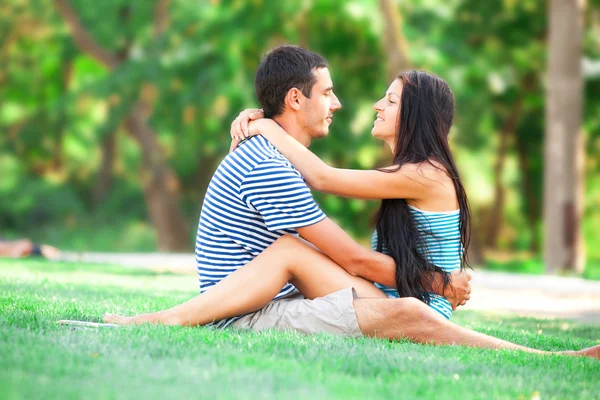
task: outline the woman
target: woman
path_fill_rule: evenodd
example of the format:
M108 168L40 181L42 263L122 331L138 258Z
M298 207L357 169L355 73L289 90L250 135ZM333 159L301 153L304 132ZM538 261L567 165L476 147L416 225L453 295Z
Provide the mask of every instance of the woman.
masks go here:
M329 167L270 120L260 119L247 125L249 112L243 112L235 122L231 132L234 137L262 134L301 172L308 184L318 190L342 196L383 199L377 218L377 235L374 239L378 250L388 252L397 263L396 279L397 289L388 288L351 275L313 247L292 236L283 236L256 258L221 281L205 293L168 310L130 317L107 314L104 321L121 324L155 323L173 325L200 325L258 310L272 300L286 282L290 282L307 298L311 299L332 293L340 288L354 287L359 297L411 296L426 302L446 318L450 318L452 307L446 299L427 291L434 273L462 268L464 264L464 250L468 247L469 211L466 196L449 149L447 137L453 121L454 98L446 82L434 76L421 72L409 71L393 81L384 97L374 105L378 115L371 133L386 142L394 153L394 166L376 171L341 170ZM516 348L527 351L540 352L495 339L494 348Z

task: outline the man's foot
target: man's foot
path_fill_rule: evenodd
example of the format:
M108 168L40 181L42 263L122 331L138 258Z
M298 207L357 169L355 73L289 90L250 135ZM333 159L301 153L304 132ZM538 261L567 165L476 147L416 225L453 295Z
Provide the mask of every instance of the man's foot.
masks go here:
M111 323L120 325L124 325L137 324L142 323L136 321L136 317L127 317L114 314L106 313L103 318L106 323Z

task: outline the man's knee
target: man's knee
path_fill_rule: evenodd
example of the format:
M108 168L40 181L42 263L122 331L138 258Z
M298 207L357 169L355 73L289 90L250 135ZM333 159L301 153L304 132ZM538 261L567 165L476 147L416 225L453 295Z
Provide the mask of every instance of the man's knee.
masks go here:
M292 254L296 254L300 257L305 258L309 256L309 252L314 249L307 245L305 241L294 235L286 234L277 239L270 247L272 247L280 252L282 252L288 257L292 255Z
M285 234L277 239L271 246L284 247L289 247L297 245L299 242L299 240L295 235Z
M414 338L426 331L441 329L439 318L436 317L435 312L422 302L414 298L386 299L363 299L359 298L354 301L354 308L356 312L358 322L362 332L367 336L386 337L393 339L404 337Z
M390 311L397 318L407 319L424 322L430 320L434 314L433 310L423 302L413 297L406 297L406 298L393 299L394 304Z
M435 324L440 321L435 312L427 305L418 299L410 297L405 298L380 300L378 301L369 301L369 299L358 299L355 303L355 307L358 317L363 316L363 319L371 319L375 320L379 319L383 323L392 323L397 322L406 325L412 325Z

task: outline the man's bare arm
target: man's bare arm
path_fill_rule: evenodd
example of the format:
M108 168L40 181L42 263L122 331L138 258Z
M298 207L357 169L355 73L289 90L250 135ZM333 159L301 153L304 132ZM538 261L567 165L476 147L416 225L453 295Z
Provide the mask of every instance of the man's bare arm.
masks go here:
M395 263L392 258L379 252L375 252L365 248L357 243L342 229L334 222L328 218L318 223L305 227L297 229L297 232L305 239L317 247L339 265L352 275L361 277L371 281L380 283L388 286L395 287Z
M297 229L298 233L305 239L314 245L349 273L390 287L396 287L395 275L396 265L392 257L365 248L357 243L342 229L334 222L327 218L313 225ZM441 274L437 273L428 290L443 296L447 298L454 308L460 305L464 305L470 297L470 276L466 273L453 272L450 276L450 284L444 289L442 284L443 280Z

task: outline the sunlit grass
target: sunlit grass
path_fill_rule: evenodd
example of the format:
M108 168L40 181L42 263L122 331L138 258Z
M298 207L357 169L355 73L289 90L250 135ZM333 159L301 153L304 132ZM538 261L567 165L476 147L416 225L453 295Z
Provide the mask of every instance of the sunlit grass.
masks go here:
M592 359L540 356L508 351L492 351L454 347L432 347L403 342L367 339L356 340L325 335L307 336L293 333L220 331L204 328L145 326L110 329L83 329L56 325L58 319L100 320L105 311L129 313L144 312L172 306L196 294L197 284L195 276L157 273L152 271L111 266L0 260L0 398L261 398L345 398L356 399L393 397L398 398L472 399L481 398L531 398L539 393L541 398L600 398L597 388L600 363ZM457 312L454 320L465 326L528 346L550 350L580 348L599 343L599 327L564 321L502 317L472 312Z

